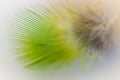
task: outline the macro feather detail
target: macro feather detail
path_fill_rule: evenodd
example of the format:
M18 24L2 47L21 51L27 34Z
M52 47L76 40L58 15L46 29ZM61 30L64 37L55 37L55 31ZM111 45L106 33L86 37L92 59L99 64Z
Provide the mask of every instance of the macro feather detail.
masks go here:
M22 14L19 14L19 15L16 19L15 27L13 31L14 35L14 39L13 40L15 44L15 49L19 55L18 57L23 60L27 67L36 66L43 68L47 68L51 67L55 68L55 66L59 67L66 64L67 65L73 62L79 57L81 65L84 67L91 61L93 61L98 57L100 52L98 51L104 51L110 47L111 46L112 36L111 38L112 30L112 26L113 20L111 16L107 11L107 10L100 6L95 8L89 4L82 6L85 8L75 9L69 4L65 5L61 0L58 0L59 6L58 6L53 2L48 0L49 7L47 7L40 5L31 9L25 9ZM68 3L70 2L66 0L67 4Z
M99 50L101 50L105 49L110 46L111 42L111 38L112 30L111 31L112 24L112 20L109 15L110 14L102 13L98 13L93 10L86 8L87 10L87 12L82 14L81 13L79 14L78 12L78 16L77 21L76 19L73 25L73 32L75 33L76 37L80 42L80 43L83 42L85 43L83 44L89 47L93 47Z
M15 26L16 28L14 34L14 39L13 39L15 43L16 47L15 47L17 52L22 54L19 54L19 58L23 60L27 67L29 67L35 65L40 65L41 68L49 67L53 65L54 63L54 66L59 64L59 66L60 66L67 62L71 63L74 58L75 60L75 56L77 56L78 52L78 47L75 45L77 45L75 41L72 37L72 34L69 29L65 29L67 25L64 21L64 24L58 17L57 19L53 17L49 17L44 15L38 14L34 11L27 9L26 9L24 13L26 14L21 15L17 18ZM53 22L53 18L54 18L55 19Z

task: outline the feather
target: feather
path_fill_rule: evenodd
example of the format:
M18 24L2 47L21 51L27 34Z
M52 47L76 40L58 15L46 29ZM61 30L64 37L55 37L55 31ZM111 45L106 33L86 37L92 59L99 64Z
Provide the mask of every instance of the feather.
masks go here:
M15 44L15 49L19 54L19 58L23 60L23 61L26 65L28 67L36 66L44 68L48 68L52 66L53 68L60 66L74 62L78 57L80 58L80 62L84 67L88 64L91 59L91 61L95 60L98 55L99 51L103 51L107 49L111 44L111 39L112 29L111 31L112 23L112 19L107 11L103 6L101 8L101 6L94 8L89 4L82 6L85 8L79 7L79 10L72 7L71 6L68 0L68 5L66 5L60 0L58 6L56 6L54 2L48 0L49 7L47 7L40 5L31 9L25 9L22 14L19 15L16 20L15 27L13 31L14 35L14 39L13 40Z

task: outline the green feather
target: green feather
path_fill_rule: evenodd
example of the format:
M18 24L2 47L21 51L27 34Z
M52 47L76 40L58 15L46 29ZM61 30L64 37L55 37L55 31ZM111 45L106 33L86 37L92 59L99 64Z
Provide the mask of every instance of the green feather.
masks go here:
M19 58L23 60L23 61L26 65L28 67L39 65L39 67L49 67L55 65L60 66L66 63L73 61L78 54L79 52L77 45L71 32L70 33L70 29L66 29L65 26L69 23L65 22L64 23L59 20L57 20L56 17L51 17L55 19L54 22L50 17L40 14L37 13L37 12L27 9L26 9L24 13L25 14L20 14L16 21L16 28L14 32L14 40L16 44L15 43L16 49L16 50L19 54Z

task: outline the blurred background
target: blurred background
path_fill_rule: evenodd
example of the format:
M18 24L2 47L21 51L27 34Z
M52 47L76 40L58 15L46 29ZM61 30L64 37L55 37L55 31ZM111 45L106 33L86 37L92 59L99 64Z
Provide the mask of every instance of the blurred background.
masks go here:
M120 49L120 0L103 0L107 6L107 8L108 6L115 17L115 21L113 29L114 43L115 44L112 50L107 53L107 55L105 55L105 59L99 63L97 63L89 69L87 70L81 70L80 71L79 66L74 66L74 65L70 68L64 69L60 71L50 71L46 73L47 72L41 72L34 70L24 69L21 63L15 59L15 57L11 50L11 44L9 38L10 38L10 34L9 33L12 21L17 13L22 9L40 3L44 4L44 0L0 0L0 80L120 80L120 53L119 55ZM73 5L76 5L76 3L78 8L79 8L79 4L73 0ZM78 0L79 2L82 0ZM92 1L94 0L90 0Z

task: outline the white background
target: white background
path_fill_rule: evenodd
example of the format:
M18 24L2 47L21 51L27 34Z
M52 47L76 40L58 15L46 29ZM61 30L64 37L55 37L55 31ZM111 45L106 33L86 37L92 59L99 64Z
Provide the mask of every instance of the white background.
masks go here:
M120 1L118 0L106 0L106 2L111 9L112 9L113 13L117 16L117 20L115 28L115 43L117 44L115 53L114 51L113 51L111 57L110 56L107 63L107 61L101 64L101 66L97 67L94 68L96 69L91 69L91 70L87 72L87 71L80 72L79 69L77 72L77 69L68 70L64 70L60 72L51 72L44 74L46 73L40 73L37 71L23 69L21 64L18 63L15 58L11 52L9 41L9 36L10 38L9 31L10 25L13 18L19 10L20 10L31 5L33 5L37 3L41 3L41 0L0 0L0 80L120 80L120 61L119 52L120 52L119 48L120 42L119 44L120 39L119 35L120 33L119 24L120 26L119 21L120 9ZM99 68L102 67L104 68Z

